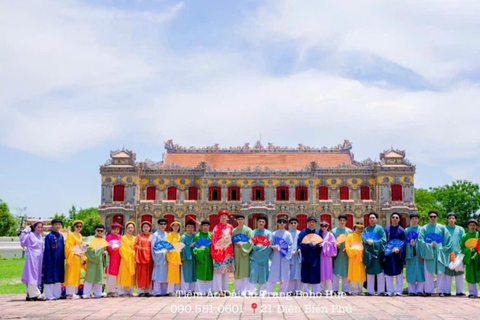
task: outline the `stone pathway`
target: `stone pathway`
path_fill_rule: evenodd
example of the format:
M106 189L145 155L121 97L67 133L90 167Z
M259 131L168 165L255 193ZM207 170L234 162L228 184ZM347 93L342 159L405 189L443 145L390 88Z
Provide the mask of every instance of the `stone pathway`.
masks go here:
M222 320L233 319L249 320L292 319L298 320L307 319L334 319L338 320L349 319L443 319L480 319L480 299L474 299L450 297L446 298L434 297L427 298L417 297L329 297L253 298L239 298L235 297L225 298L180 298L176 297L150 298L126 298L78 300L67 300L36 302L26 302L23 295L0 295L0 319L109 319L120 320L124 319L197 320L218 319ZM255 310L251 307L254 303L258 305Z

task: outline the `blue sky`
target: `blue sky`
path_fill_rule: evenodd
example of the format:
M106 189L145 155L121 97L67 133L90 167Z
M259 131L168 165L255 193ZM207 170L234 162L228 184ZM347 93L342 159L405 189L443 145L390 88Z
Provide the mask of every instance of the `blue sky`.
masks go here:
M356 160L378 159L380 152L391 147L406 150L408 158L417 165L416 185L420 187L439 186L461 178L480 183L480 136L478 132L480 91L480 43L478 39L480 4L474 0L458 3L443 1L353 1L332 2L308 1L186 1L136 0L68 1L2 1L0 6L0 195L13 209L27 207L30 216L49 216L56 212L67 212L72 203L79 207L98 206L100 198L99 166L108 159L110 150L125 147L137 152L137 159L162 160L164 142L170 139L184 146L204 146L218 143L224 147L255 143L261 133L263 143L294 147L299 143L318 147L336 145L346 139L352 141Z

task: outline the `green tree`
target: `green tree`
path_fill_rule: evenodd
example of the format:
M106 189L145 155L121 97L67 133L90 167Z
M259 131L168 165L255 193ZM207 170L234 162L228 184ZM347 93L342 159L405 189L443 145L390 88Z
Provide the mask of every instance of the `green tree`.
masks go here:
M475 213L480 209L480 188L478 184L465 180L456 180L451 185L447 185L431 189L437 201L445 210L445 212L455 212L457 216L457 224L465 226L469 218L475 217Z
M99 224L101 220L100 216L98 212L98 208L92 207L91 208L81 209L76 214L76 219L81 220L84 222L84 226L81 232L83 236L87 236L94 235L95 231L94 230L95 225Z
M445 224L446 220L445 210L442 206L437 200L436 196L431 188L429 189L415 188L415 202L418 212L420 216L420 226L429 222L428 215L429 211L433 210L438 212L438 223Z
M11 213L8 205L0 199L0 236L16 236L16 220L13 214Z

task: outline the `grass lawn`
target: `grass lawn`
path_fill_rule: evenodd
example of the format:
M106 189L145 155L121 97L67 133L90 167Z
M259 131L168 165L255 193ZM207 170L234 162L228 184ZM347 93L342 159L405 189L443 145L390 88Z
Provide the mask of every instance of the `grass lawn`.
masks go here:
M25 285L21 282L21 278L25 259L19 258L21 259L0 259L0 294L20 294L25 293Z

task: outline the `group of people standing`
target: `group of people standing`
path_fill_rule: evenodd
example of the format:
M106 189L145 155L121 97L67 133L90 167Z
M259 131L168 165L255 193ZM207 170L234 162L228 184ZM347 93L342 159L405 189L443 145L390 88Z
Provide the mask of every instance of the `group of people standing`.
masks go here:
M448 213L448 227L435 223L438 215L434 210L429 213L430 222L420 228L418 214L410 214L410 225L405 231L399 224L401 214L393 213L390 217L390 223L385 229L377 224L378 215L374 211L369 214L369 227L357 223L352 230L346 227L347 217L343 215L338 216L339 226L330 231L329 222L321 221L317 230L317 219L312 216L307 219L307 228L297 231L298 222L296 218L277 218L277 229L272 232L265 228L267 216L257 217L257 228L253 230L245 225L245 217L237 213L236 218L237 228L227 223L230 215L227 210L220 210L218 223L210 233L210 221L188 221L182 234L180 221L170 223L171 232L166 232L168 221L162 218L157 221L158 229L152 233L152 224L147 221L141 222L141 233L134 236L135 222L129 221L123 226L117 223L111 224L111 232L104 238L105 228L101 223L95 227L95 236L84 244L81 232L84 223L79 220L73 222L73 230L66 238L59 232L63 225L60 219L52 219L52 231L43 239L43 222L38 221L23 230L20 236L21 245L26 248L26 260L22 280L27 288L27 300L55 300L62 297L62 284L64 284L66 299L134 296L134 287L140 297L166 296L178 293L201 295L214 294L220 296L229 295L229 277L233 275L235 293L241 295L272 293L279 283L278 293L294 295L308 292L316 294L329 291L355 295L362 294L365 281L367 295L401 295L403 288L403 269L405 264L409 295L430 295L435 292L434 275L437 277L437 291L440 296L450 295L451 281L455 276L457 295L463 295L463 271L451 270L447 265L462 253L470 297L477 297L476 285L480 283L480 263L476 249L465 244L478 240L477 223L474 219L468 221L468 231L457 225L455 213ZM83 294L79 295L82 268L85 272ZM196 223L201 229L195 233ZM125 235L119 234L124 227Z

